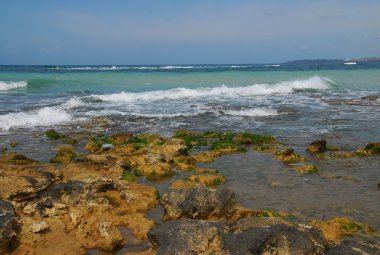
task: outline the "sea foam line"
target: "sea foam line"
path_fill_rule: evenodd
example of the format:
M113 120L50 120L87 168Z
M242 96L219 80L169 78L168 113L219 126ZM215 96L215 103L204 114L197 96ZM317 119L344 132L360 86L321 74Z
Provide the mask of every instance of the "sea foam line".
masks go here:
M0 91L5 91L14 89L19 88L26 87L28 85L27 81L19 81L15 82L11 81L0 81Z
M317 76L315 76L308 79L281 82L274 84L257 84L241 87L229 87L224 85L211 88L199 88L195 89L181 88L177 88L169 90L152 91L136 93L123 92L105 95L92 95L90 97L107 102L117 102L132 103L142 101L173 100L177 100L189 98L194 99L206 97L220 98L225 97L231 98L238 97L247 97L263 95L280 94L290 94L298 90L310 89L321 90L329 89L329 83L333 83L330 79Z
M234 110L230 110L223 112L228 115L239 116L254 117L258 117L273 116L278 115L278 112L276 110L269 108L249 108L251 109Z

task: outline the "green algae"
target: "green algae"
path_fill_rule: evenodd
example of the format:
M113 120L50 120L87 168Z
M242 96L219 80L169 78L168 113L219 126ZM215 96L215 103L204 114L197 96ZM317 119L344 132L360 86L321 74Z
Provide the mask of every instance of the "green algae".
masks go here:
M58 132L53 129L50 129L46 131L45 134L48 138L52 140L57 140L62 139L66 136L62 133Z

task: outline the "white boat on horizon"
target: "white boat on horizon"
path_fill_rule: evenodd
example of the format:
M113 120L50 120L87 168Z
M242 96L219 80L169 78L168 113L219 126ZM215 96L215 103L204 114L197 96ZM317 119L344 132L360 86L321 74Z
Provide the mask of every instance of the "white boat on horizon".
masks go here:
M355 65L358 63L354 62L346 62L343 64L348 65Z

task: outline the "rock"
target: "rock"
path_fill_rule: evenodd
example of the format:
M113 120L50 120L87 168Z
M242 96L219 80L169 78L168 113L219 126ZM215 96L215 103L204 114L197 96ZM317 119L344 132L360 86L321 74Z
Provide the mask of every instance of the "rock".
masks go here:
M291 226L266 219L254 218L246 218L233 223L225 222L214 222L199 220L177 220L165 222L149 232L148 237L155 246L159 246L157 254L263 254L323 254L327 245L326 241L318 230L310 227Z
M164 254L174 254L178 255L193 254L230 254L223 246L223 237L222 228L218 226L218 224L212 222L197 220L176 220L166 222L153 229L148 233L148 237L154 246L158 246L157 255Z
M210 189L199 187L201 188L183 189L177 190L164 194L161 200L161 203L164 208L165 212L164 218L167 220L184 218L193 219L228 218L235 209L237 204L234 193L227 189Z
M9 248L10 248L11 242L17 238L17 228L18 226L16 222L16 217L13 206L12 204L8 202L1 199L0 200L0 254L6 253Z
M323 254L327 243L318 231L312 231L306 232L285 224L277 224L269 226L256 228L252 228L240 233L234 233L226 235L224 239L225 244L230 252L230 254L295 254L300 255Z
M218 151L207 151L209 152L198 153L200 154L195 154L191 155L191 159L192 158L198 163L207 163L215 161L218 156L219 158L222 154Z
M275 154L275 158L282 161L286 163L289 163L302 162L307 160L302 156L298 155L300 154L295 153L293 149L284 149L286 150L277 151Z
M102 238L102 247L104 250L111 251L115 249L115 247L119 246L123 243L123 238L121 234L117 228L110 222L106 221L99 223L99 228L98 228L100 235Z
M118 134L113 134L109 136L108 137L108 141L114 145L120 145L128 142L133 136L133 134L129 133L120 133Z
M66 136L62 133L60 133L54 130L54 129L50 129L46 131L45 134L49 139L56 140L64 138Z
M38 195L39 192L48 188L51 184L60 179L60 177L57 173L53 172L44 171L44 169L39 169L36 167L31 168L27 167L14 166L8 169L3 169L3 174L0 178L0 192L1 196L9 200L20 202L22 201L29 200L34 197Z
M367 255L371 255L380 254L380 243L378 242L376 243L372 241L373 242L363 242L355 240L350 239L346 239L348 240L344 240L341 244L331 247L327 252L326 255L363 255L363 254Z
M5 155L0 158L0 163L3 163L15 165L28 165L40 163L38 161L31 159L21 154L13 153L13 152Z
M218 173L218 170L205 168L200 168L196 167L190 171L193 171L191 172L202 173Z
M313 165L296 165L291 167L300 174L307 174L316 173L320 170L319 169L317 166Z
M370 95L366 96L360 98L363 100L375 101L380 99L380 96L378 95Z
M50 160L51 163L68 163L72 161L76 156L76 154L73 146L69 145L62 145L57 147L58 151L55 156L55 157Z
M44 221L40 221L42 222L36 222L31 224L29 230L33 233L39 233L45 230L49 229L49 225Z
M371 156L376 154L380 154L380 142L370 142L372 143L368 143L368 144L365 148L361 148L357 150L356 149L356 154L360 156Z
M214 187L223 184L225 181L225 177L221 175L216 175L207 174L203 175L192 175L187 178L187 180L200 183L209 187Z
M327 142L324 140L317 140L315 141L314 141L308 146L307 151L309 151L311 153L322 153L326 151L327 149Z
M367 225L356 222L350 219L341 217L337 217L326 221L312 221L310 224L320 229L326 240L337 243L341 241L345 236L350 236L355 233L359 231L363 231L367 233L372 232L371 228Z
M177 180L173 182L170 187L172 189L189 189L194 187L201 186L201 184L195 182L184 180Z

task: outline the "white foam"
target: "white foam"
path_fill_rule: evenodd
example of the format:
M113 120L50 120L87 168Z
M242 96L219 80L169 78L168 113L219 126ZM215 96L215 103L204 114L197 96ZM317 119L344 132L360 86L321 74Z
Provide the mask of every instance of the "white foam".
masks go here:
M279 67L282 65L278 64L271 64L267 65L264 66L268 67Z
M0 81L0 91L12 90L13 89L25 87L27 86L27 81L10 82Z
M29 112L25 112L9 113L4 115L0 115L0 129L4 130L8 130L15 127L29 127L44 126L55 125L70 121L72 120L72 116L64 110L56 108L50 107L44 107L37 111Z
M278 115L278 113L276 110L269 108L250 108L252 109L237 110L233 110L225 111L225 114L237 116L257 117L271 116Z
M309 89L324 90L329 88L329 80L318 76L303 80L287 81L271 84L258 84L242 87L234 87L220 86L212 88L199 88L195 89L179 88L161 91L154 91L135 93L122 92L113 94L103 95L92 95L91 97L108 102L116 102L133 103L141 101L175 100L185 99L188 98L193 99L205 97L221 98L226 97L230 98L239 97L248 97L260 95L283 94L290 94L298 90Z
M202 112L189 112L185 113L155 113L157 114L136 113L132 114L137 117L155 118L169 118L184 117L195 116L201 113Z
M83 106L86 104L83 102L78 98L74 97L75 98L70 98L67 102L63 103L60 107L64 109L71 109Z

